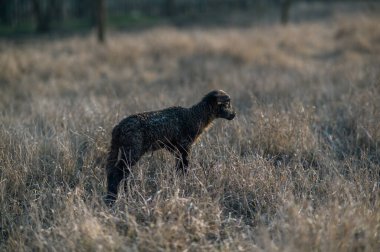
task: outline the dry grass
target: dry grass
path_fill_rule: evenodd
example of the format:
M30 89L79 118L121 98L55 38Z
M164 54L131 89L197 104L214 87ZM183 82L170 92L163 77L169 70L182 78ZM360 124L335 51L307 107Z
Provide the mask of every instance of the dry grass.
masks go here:
M335 16L328 21L316 21L282 27L273 25L253 28L203 29L177 30L173 28L160 28L135 34L112 34L106 47L99 46L89 37L53 41L37 40L17 45L4 41L0 45L0 140L0 250L11 251L37 250L60 251L160 250L221 251L380 251L380 41L379 16L359 12ZM128 192L121 194L115 208L109 209L101 202L105 191L105 160L113 125L126 115L139 111L155 109L177 104L186 106L198 101L203 94L214 88L223 89L230 93L239 113L232 123L217 121L192 150L190 175L184 178L175 174L173 158L167 152L158 152L144 157L133 170Z

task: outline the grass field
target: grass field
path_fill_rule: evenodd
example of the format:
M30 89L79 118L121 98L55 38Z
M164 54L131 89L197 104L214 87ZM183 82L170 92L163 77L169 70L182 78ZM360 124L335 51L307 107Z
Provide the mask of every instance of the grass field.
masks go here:
M105 46L98 45L92 36L66 38L62 40L35 39L15 44L6 40L0 41L0 250L7 251L183 251L380 251L380 16L378 12L363 10L350 12L336 11L328 18L290 24L285 27L275 24L262 25L249 28L183 28L159 27L141 32L111 33ZM218 120L192 149L190 173L185 178L175 173L173 156L163 150L144 156L133 169L126 191L121 193L115 207L107 208L102 201L105 191L105 162L113 126L126 115L175 105L190 106L212 89L222 89L229 93L238 114L233 121Z

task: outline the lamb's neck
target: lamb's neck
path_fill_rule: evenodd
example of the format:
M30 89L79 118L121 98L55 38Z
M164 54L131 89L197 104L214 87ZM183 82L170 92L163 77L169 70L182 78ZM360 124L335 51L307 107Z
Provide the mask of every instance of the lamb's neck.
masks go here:
M215 119L210 106L205 102L202 101L192 107L190 109L192 113L192 117L195 119L197 124L199 128L200 133L206 128L208 127L211 122Z

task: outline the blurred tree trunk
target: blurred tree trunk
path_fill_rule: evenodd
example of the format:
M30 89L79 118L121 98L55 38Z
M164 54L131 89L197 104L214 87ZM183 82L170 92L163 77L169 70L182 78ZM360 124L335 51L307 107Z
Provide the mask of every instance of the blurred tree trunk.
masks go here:
M0 0L0 21L5 24L7 25L11 25L15 22L14 21L12 17L12 13L11 10L12 6L12 2L5 0Z
M85 3L88 7L88 17L89 23L92 28L97 27L97 4L98 3L94 4L93 0L85 0Z
M63 9L64 1L58 0L52 0L51 3L50 10L51 8L51 16L54 16L54 21L60 23L62 22L64 17L63 14Z
M164 7L163 12L165 15L170 17L175 15L175 0L165 0L164 3Z
M37 23L36 31L39 32L49 32L51 29L51 17L52 5L52 1L48 0L32 0L32 4L33 10Z
M97 2L97 37L99 42L101 43L105 43L105 29L106 15L106 11L105 0L96 0Z
M281 22L284 26L285 25L288 23L289 19L289 15L290 9L292 2L292 0L282 0L281 3Z

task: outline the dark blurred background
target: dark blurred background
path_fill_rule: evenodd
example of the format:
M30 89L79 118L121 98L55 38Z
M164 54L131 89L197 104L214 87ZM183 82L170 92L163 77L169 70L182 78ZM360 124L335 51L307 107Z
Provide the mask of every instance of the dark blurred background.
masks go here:
M299 10L294 10L295 6L299 6L303 4L311 4L323 6L323 9L314 8L315 13L304 13L302 21L318 16L328 15L328 6L337 2L365 2L363 1L323 1L307 0L303 1L289 0L84 0L80 1L74 0L63 1L59 0L0 0L0 37L23 37L38 34L56 34L81 33L94 29L98 29L98 37L100 41L105 41L105 29L109 28L118 30L133 29L140 29L160 25L191 26L195 25L220 26L228 25L241 26L247 26L253 23L274 22L280 22L286 25L289 21L296 22L301 21ZM292 12L296 11L298 20L292 17ZM380 1L368 1L370 9L370 3Z

